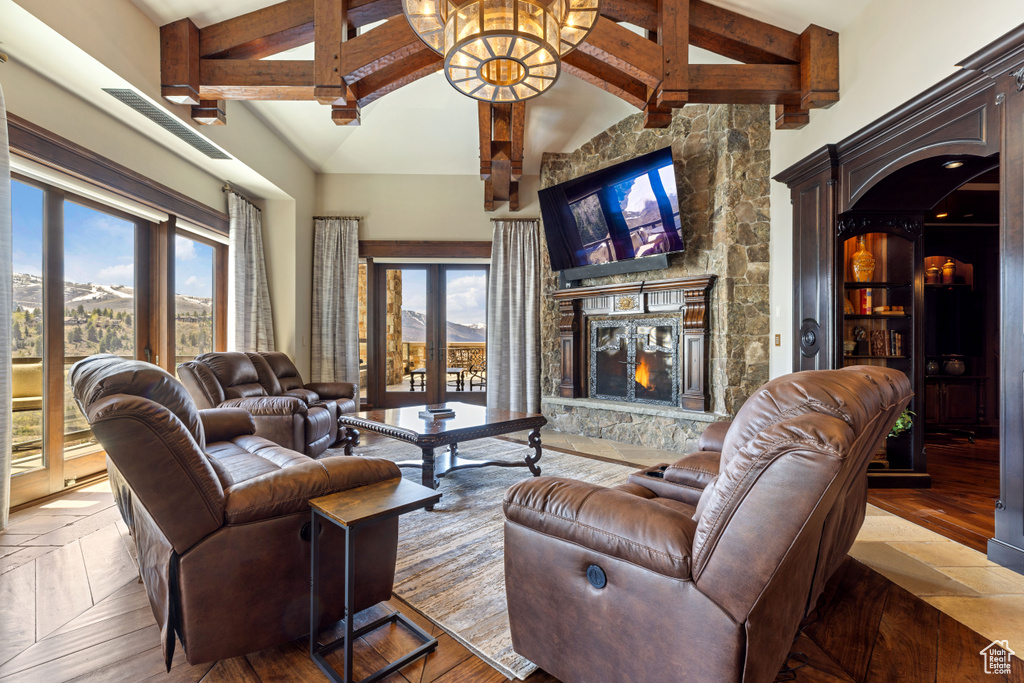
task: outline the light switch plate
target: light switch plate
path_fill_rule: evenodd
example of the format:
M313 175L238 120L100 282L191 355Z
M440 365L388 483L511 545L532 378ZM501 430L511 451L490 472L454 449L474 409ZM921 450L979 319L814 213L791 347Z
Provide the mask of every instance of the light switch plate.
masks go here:
M781 334L776 334L775 337L775 346L781 346Z

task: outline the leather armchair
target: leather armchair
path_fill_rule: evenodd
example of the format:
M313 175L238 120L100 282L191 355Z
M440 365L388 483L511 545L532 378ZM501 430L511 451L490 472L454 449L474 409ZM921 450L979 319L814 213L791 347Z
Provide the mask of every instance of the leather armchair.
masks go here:
M863 521L867 465L872 454L913 395L905 374L886 368L859 366L846 369L797 373L768 382L745 403L721 440L721 461L694 504L633 481L610 489L565 479L542 477L517 483L505 495L505 575L513 649L566 683L633 680L772 681L786 658L802 618L815 606L826 582L845 557ZM706 444L710 449L723 428L716 427Z
M355 384L347 382L322 382L304 383L300 374L288 356L281 352L246 353L257 369L259 380L269 396L294 396L303 400L309 405L326 405L333 408L335 417L342 414L357 412L359 407Z
M135 540L143 582L159 626L168 669L177 635L191 664L230 658L292 640L309 632L310 528L308 499L399 477L398 467L387 461L369 458L328 457L316 460L254 435L253 416L241 409L198 410L183 386L166 372L147 363L98 354L76 364L69 375L75 399L107 454L108 468L118 504ZM356 537L356 609L362 609L392 596L397 546L397 518L365 527ZM345 581L344 532L330 524L322 528L321 599L325 625L343 617Z
M270 395L260 382L260 376L250 357L240 352L214 352L201 355L178 366L178 375L200 410L221 407L237 407L248 411L253 417L256 427L256 435L266 438L281 446L314 457L319 456L336 441L338 433L337 414L334 407L313 403L294 395Z

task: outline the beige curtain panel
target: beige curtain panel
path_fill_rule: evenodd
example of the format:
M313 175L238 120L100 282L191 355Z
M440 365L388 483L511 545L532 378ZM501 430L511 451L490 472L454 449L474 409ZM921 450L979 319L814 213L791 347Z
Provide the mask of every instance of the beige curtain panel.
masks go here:
M228 192L229 231L229 249L232 271L232 277L229 288L229 310L233 311L233 348L237 351L275 351L271 305L267 280L261 230L261 210L236 192Z
M358 270L358 219L330 218L316 218L314 225L312 344L312 377L315 382L346 381L359 385Z
M487 406L493 408L532 413L540 412L540 320L541 282L540 229L538 220L496 220L494 224L488 298L487 335Z
M0 87L0 322L0 348L7 349L0 360L0 399L3 403L0 412L0 532L8 526L10 500L10 485L12 458L12 405L11 322L13 307L13 281L12 207L9 145L5 105L2 89Z

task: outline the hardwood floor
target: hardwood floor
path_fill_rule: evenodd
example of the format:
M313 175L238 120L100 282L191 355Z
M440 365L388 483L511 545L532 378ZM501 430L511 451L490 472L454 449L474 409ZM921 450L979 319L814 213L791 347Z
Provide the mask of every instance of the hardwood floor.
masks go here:
M869 502L881 508L981 552L986 552L988 540L994 536L994 511L999 492L999 441L993 438L978 439L976 444L970 444L963 438L936 436L929 436L926 446L928 470L932 477L932 489L873 489L869 491Z
M11 528L0 536L0 681L115 681L218 682L325 681L310 659L303 639L241 657L197 666L187 665L179 646L170 673L165 673L157 628L134 563L134 545L116 511L105 482L13 514ZM778 681L865 683L876 681L1018 681L982 674L980 652L988 641L855 560L849 559L828 585L819 608L798 634L789 664L801 668L780 673ZM390 609L398 609L439 639L438 651L384 679L389 683L504 683L508 680L398 599L356 616L363 623ZM368 635L356 642L355 676L363 677L416 645L405 627L394 625ZM558 683L540 670L529 678L528 683Z

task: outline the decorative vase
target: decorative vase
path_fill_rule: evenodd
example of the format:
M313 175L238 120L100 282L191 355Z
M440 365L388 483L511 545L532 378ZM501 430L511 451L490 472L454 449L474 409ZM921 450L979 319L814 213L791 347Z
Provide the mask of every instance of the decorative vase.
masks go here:
M925 369L926 375L937 375L940 370L940 366L938 361L932 360L926 363Z
M940 282L941 270L938 266L934 265L925 270L925 284L937 284Z
M960 358L950 358L943 363L943 370L946 375L957 376L964 374L965 370L965 364Z
M956 264L952 258L948 258L946 262L943 265L941 271L941 279L943 284L954 284L956 273Z
M857 239L857 251L853 254L851 258L854 282L871 282L874 276L875 264L875 259L871 253L867 250L866 241L866 236L859 236Z

